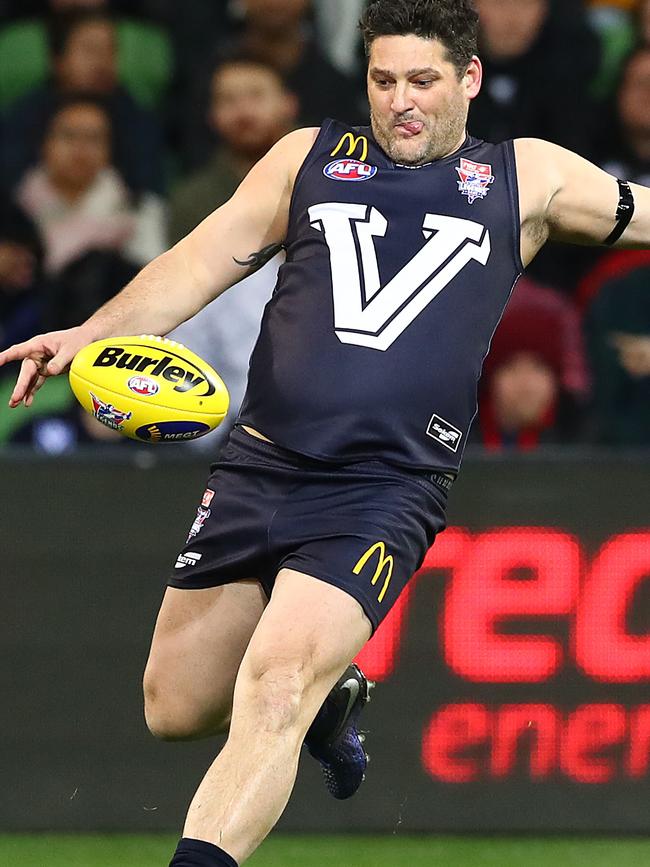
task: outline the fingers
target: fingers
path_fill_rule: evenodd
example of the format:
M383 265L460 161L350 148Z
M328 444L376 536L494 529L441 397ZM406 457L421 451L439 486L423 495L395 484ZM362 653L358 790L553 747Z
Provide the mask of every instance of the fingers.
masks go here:
M24 402L25 407L30 407L33 402L34 396L40 389L43 385L47 378L45 375L39 374L36 380L26 395L23 402Z
M26 407L31 406L35 395L49 376L55 376L67 370L76 353L84 344L74 337L74 328L66 332L56 332L35 337L25 342L15 345L0 353L0 366L9 362L22 360L21 368L13 391L9 401L9 407L14 408L23 402Z
M40 343L37 345L34 339L18 344L12 346L0 353L0 366L8 363L26 358L30 353L40 348Z
M53 376L61 373L68 368L76 352L61 347L54 357L47 363L47 374Z
M9 401L9 406L14 409L30 392L35 385L39 376L39 366L33 359L25 359L22 364L15 386Z

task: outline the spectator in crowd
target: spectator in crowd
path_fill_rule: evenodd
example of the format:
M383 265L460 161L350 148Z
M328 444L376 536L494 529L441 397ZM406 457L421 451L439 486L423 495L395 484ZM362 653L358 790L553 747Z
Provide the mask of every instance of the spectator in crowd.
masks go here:
M478 418L471 437L491 450L511 449L532 450L542 443L571 442L585 433L585 408L589 385L585 355L578 314L570 302L554 291L523 277L516 288L511 301L494 337L481 382Z
M597 296L593 299L586 312L586 328L589 352L595 380L594 405L598 441L610 445L650 445L650 263L619 277L615 277L603 283Z
M480 53L484 66L484 85L470 112L470 129L474 135L492 141L525 136L546 138L584 155L589 155L595 115L589 99L589 87L599 68L599 41L589 28L585 17L573 12L570 16L564 8L555 9L551 0L476 0L480 18Z
M86 96L65 97L50 120L43 145L41 162L26 174L16 189L16 201L37 225L44 240L46 274L59 283L54 293L55 307L60 318L55 317L54 327L61 328L76 324L118 290L141 267L165 249L163 204L152 194L143 195L136 201L117 171L111 164L111 118L102 101Z
M213 74L210 103L207 114L208 125L220 143L207 165L179 184L172 194L170 205L170 239L174 243L182 238L214 210L230 198L254 164L284 135L295 125L298 114L298 100L288 89L279 72L266 62L244 58L234 58L220 63Z
M326 116L335 116L344 121L358 122L358 107L354 81L336 70L323 54L309 26L310 0L246 0L243 28L238 40L243 53L269 63L285 76L288 84L300 99L302 119L306 124L320 125Z
M189 105L205 104L207 86L216 61L221 57L244 55L273 66L283 76L289 87L298 97L301 107L301 123L318 127L326 117L332 116L354 123L362 123L367 116L367 102L363 102L363 82L344 74L334 67L321 50L312 26L310 0L246 0L234 8L241 11L240 15L232 14L227 29L202 67L195 70ZM195 165L204 158L211 137L204 124L199 126L196 118L188 116L186 124L189 134L183 145L187 163Z
M638 47L628 58L622 70L619 86L615 95L614 118L607 116L605 133L609 134L601 146L601 152L598 162L607 171L617 176L646 186L650 185L650 44Z
M42 267L43 252L40 237L34 224L17 206L5 200L0 203L0 350L26 339L35 332L41 331L41 300L43 284Z
M589 98L589 87L599 68L600 44L597 36L589 28L582 3L547 0L476 0L480 17L480 54L484 67L484 86L470 108L469 129L473 135L491 141L520 137L538 137L553 141L585 156L592 156L597 114ZM593 251L551 243L541 251L527 271L534 279L572 294L582 273L595 261Z
M116 33L114 20L106 10L79 9L52 15L49 28L51 60L51 76L49 80L16 102L5 114L2 125L2 172L6 187L36 160L45 125L58 98L69 93L86 92L103 98L111 113L115 134L115 163L132 189L162 191L164 185L162 132L153 114L139 106L128 92L119 84L117 74Z
M641 45L628 58L622 69L618 86L610 110L604 115L603 128L597 161L605 171L617 177L650 187L650 46ZM581 307L586 308L593 298L599 294L603 285L618 276L624 276L640 266L650 264L650 252L645 250L591 250L585 248L583 255L584 266L577 282L577 299Z

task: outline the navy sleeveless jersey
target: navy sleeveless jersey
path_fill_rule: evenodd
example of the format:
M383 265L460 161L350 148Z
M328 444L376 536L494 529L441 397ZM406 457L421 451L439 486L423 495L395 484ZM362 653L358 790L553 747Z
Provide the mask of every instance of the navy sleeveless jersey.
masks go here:
M248 387L237 422L254 428L283 447L308 456L339 462L374 459L414 468L457 471L477 406L477 385L493 333L523 267L520 258L520 222L513 142L493 145L468 137L460 150L448 157L417 168L393 163L374 140L369 128L351 128L330 119L324 124L297 177L292 198L286 242L287 257L263 317L260 335L251 358Z

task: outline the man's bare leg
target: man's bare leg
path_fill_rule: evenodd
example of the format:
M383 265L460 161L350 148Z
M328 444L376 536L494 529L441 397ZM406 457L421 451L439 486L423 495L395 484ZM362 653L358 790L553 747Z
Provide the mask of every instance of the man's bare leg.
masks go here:
M152 733L163 740L189 740L228 731L235 680L245 651L267 603L265 594L257 581L249 580L203 590L185 590L167 588L157 620L144 678L145 717Z
M370 637L371 627L359 604L338 588L292 570L282 570L278 576L271 601L262 616L245 653L236 682L230 732L227 743L206 774L190 806L183 837L206 841L217 846L241 864L250 856L274 826L285 808L295 781L300 750L306 731L334 683Z

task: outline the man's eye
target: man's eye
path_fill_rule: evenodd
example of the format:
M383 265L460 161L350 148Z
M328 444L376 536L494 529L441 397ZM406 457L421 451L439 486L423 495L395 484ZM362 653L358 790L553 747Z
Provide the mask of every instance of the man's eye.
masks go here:
M417 80L416 83L419 87L428 87L428 86L432 85L433 81L430 79L420 79L422 80Z

